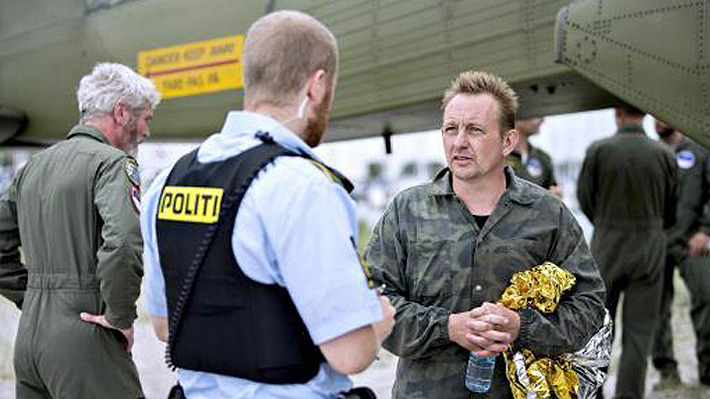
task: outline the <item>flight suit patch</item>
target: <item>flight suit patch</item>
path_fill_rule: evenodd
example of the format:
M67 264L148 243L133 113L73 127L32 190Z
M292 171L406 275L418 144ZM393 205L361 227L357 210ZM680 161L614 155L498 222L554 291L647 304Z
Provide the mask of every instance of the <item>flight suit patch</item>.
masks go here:
M526 169L530 176L534 178L538 178L542 176L543 172L543 166L541 162L536 158L535 158L530 157L527 161L526 165Z
M138 162L134 159L130 157L125 160L124 165L124 171L130 182L135 186L140 186L140 176Z
M678 167L682 169L688 169L692 168L695 164L695 156L692 151L687 150L683 150L676 154L676 158Z

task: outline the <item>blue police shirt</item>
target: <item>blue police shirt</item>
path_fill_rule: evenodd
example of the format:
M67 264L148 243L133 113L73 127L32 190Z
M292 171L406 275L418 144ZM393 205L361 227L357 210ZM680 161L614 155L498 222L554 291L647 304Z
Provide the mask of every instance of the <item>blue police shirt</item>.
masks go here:
M262 170L247 191L237 215L232 240L233 251L243 272L251 279L266 284L277 284L286 287L315 344L319 345L354 330L383 319L376 293L369 288L351 237L357 237L357 222L354 203L348 193L307 160L299 157L278 157L275 162ZM177 374L189 399L246 398L333 398L337 392L350 389L352 384L348 377L333 370L327 363L323 362L317 375L307 383L278 385L260 383L225 375L180 369ZM198 149L198 162L205 163L222 161L261 143L254 135L258 130L269 132L276 142L292 150L304 152L317 159L316 155L300 138L272 118L249 112L230 112L220 133L210 136ZM144 242L144 260L147 310L153 316L168 317L164 281L159 261L155 228L156 212L160 194L168 175L169 169L157 177L143 199L141 225Z

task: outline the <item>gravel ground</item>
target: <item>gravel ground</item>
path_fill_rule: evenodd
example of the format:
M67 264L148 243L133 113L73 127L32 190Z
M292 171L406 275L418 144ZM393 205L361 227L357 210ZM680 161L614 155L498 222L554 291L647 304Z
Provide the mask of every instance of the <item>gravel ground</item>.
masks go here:
M684 384L681 388L662 391L653 391L653 385L658 381L658 375L650 364L646 382L648 399L710 399L710 389L701 388L698 384L697 365L694 353L695 341L688 312L688 294L680 280L676 275L676 299L674 305L673 327L675 332L675 350L680 363L680 371ZM155 338L149 322L142 317L136 324L136 337L134 351L134 357L147 399L161 399L166 397L168 389L176 381L176 375L165 368L163 361L164 345ZM18 313L7 301L0 299L0 399L14 399L14 387L12 371L11 343L16 332ZM357 386L369 386L374 389L380 399L390 399L390 392L395 373L396 357L383 350L379 359L366 371L352 378ZM620 350L619 343L615 342L614 355L609 377L604 388L605 398L612 398L616 378L615 374ZM617 329L617 337L621 336Z

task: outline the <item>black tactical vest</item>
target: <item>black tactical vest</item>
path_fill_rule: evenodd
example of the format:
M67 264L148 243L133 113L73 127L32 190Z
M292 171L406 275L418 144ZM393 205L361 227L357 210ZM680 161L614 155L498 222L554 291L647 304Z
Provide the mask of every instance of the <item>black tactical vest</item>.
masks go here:
M156 229L161 267L165 278L170 330L168 360L174 367L234 376L260 382L278 384L307 382L316 375L323 358L319 348L315 346L286 289L278 285L260 284L244 275L233 254L232 237L237 211L248 186L260 170L280 155L301 156L276 144L267 137L264 143L224 161L204 164L197 163L197 150L182 157L173 168L162 191L157 214Z

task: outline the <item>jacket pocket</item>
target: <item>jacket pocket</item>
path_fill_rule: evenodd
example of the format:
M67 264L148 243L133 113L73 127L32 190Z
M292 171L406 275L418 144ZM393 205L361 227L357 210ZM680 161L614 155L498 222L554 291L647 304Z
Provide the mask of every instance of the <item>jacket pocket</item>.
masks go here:
M451 244L444 240L421 240L413 243L410 247L406 268L407 280L410 285L411 298L424 305L431 305L440 304L446 298L451 297L452 280L452 272L455 262Z

